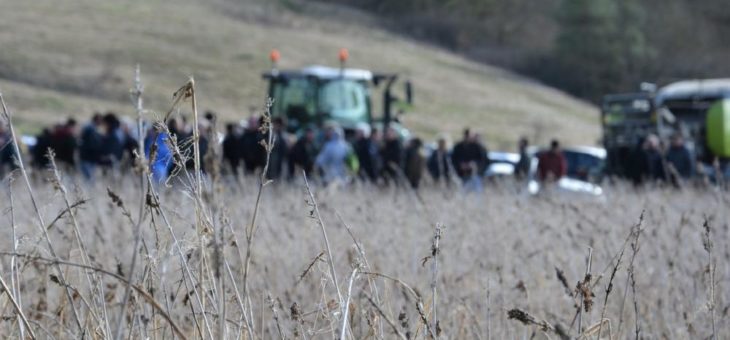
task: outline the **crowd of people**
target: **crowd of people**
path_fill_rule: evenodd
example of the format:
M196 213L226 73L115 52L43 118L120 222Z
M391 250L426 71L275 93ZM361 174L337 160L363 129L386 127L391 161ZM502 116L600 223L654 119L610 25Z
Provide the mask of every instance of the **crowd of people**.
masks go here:
M211 172L215 168L232 177L260 174L266 169L266 177L281 182L295 180L303 172L325 184L358 181L384 186L403 184L418 189L427 175L431 182L443 186L459 185L469 191L479 192L490 164L489 153L479 134L465 128L462 138L451 147L447 137L440 137L430 146L417 137L405 139L393 128L381 131L363 123L346 132L335 123L326 123L322 129L305 129L295 135L288 132L285 120L277 116L270 120L273 144L268 153L269 129L262 117L252 116L244 124L228 123L221 135L215 129L216 115L208 111L198 124L198 145L203 173ZM42 130L26 148L28 163L38 170L50 167L49 149L53 153L56 166L67 173L77 173L92 182L100 175L119 174L132 171L140 154L145 157L154 181L161 182L180 173L180 169L193 169L193 125L182 116L170 119L165 127L144 123L142 139L138 134L137 122L110 112L94 114L85 124L80 124L73 118ZM694 160L681 135L672 136L666 146L656 135L649 135L641 141L625 163L627 177L637 184L658 181L675 183L715 169L701 169L699 165L704 163ZM568 164L559 142L554 139L548 148L536 155L537 166L531 174L533 155L528 151L529 141L523 138L518 141L519 161L514 164L514 175L518 180L533 175L537 181L556 181L568 174ZM15 148L7 126L0 124L0 179L15 167ZM176 160L175 151L184 156ZM170 149L173 144L177 146L177 150Z
M389 128L384 133L365 124L360 124L347 136L342 128L334 123L325 124L321 134L312 129L305 129L297 138L290 138L286 133L285 121L274 117L272 124L274 143L270 155L267 178L289 180L300 176L302 170L309 174L318 174L323 183L344 182L355 180L381 185L408 185L414 188L419 187L425 174L429 173L435 182L450 186L457 177L465 183L478 182L489 164L486 150L478 135L466 130L462 140L449 151L446 138L439 138L436 149L426 157L423 140L416 137L404 141L395 129ZM222 143L222 159L225 166L234 176L241 173L252 174L261 171L266 163L266 150L257 146L261 140L268 140L266 132L260 130L260 120L252 117L244 127L228 123Z
M259 174L266 168L266 178L279 181L289 181L301 176L302 171L326 184L359 181L380 185L406 185L417 189L428 175L433 183L444 186L459 185L470 191L481 192L483 178L490 164L489 154L479 134L465 128L462 138L451 148L447 137L439 137L427 151L421 138L403 139L394 128L388 128L384 133L366 124L360 124L347 136L342 128L335 123L326 123L322 130L305 129L295 136L287 132L285 119L274 117L271 122L273 144L268 153L265 145L269 137L262 117L251 117L243 124L228 123L225 127L225 133L219 136L215 129L215 114L209 111L199 123L199 148L202 172L209 172L216 163L223 173L235 177ZM52 149L56 166L67 172L78 172L89 182L104 174L119 174L131 171L139 154L146 156L154 181L161 182L180 172L181 168L193 169L193 126L184 118L171 118L165 127L148 124L143 128L143 145L139 144L136 122L111 113L96 113L82 126L73 118L43 130L35 139L35 144L26 148L33 168L42 169L50 166L48 151ZM667 147L663 147L658 137L650 134L631 155L629 176L636 183L690 178L698 171L681 136L674 136ZM568 165L558 141L554 139L549 148L537 155L538 165L534 174L538 181L555 181L567 175ZM0 125L0 177L15 167L15 151L7 126ZM518 144L520 159L515 165L514 174L518 179L530 175L532 156L528 151L529 142L523 137ZM176 161L169 140L175 139L178 151L185 159Z
M266 177L281 182L295 180L304 171L309 176L325 184L358 181L383 186L395 185L419 188L427 175L432 183L442 186L461 186L469 191L480 192L491 161L486 147L478 133L465 128L462 138L451 147L447 137L440 137L430 146L417 137L405 139L392 127L383 132L364 123L347 132L335 123L327 123L320 129L305 129L295 135L288 132L284 118L276 117L270 120L273 144L268 153L269 130L262 117L251 116L244 124L228 123L222 135L216 131L216 115L208 111L198 123L198 147L203 173L216 171L234 178L262 173L266 169ZM53 154L57 167L67 173L79 173L86 181L94 181L98 176L130 172L138 164L137 157L144 154L154 181L161 182L180 173L180 169L193 169L193 125L182 116L170 119L164 127L147 123L143 124L143 137L138 136L137 122L110 112L94 114L87 122L80 124L73 118L44 129L25 148L27 164L39 170L50 167L49 149ZM637 146L625 161L627 177L637 184L648 182L668 182L674 184L702 175L711 178L718 169L700 166L709 163L694 159L681 135L673 135L666 145L655 135L648 135ZM553 182L568 175L568 163L558 141L553 139L549 147L533 156L528 150L529 142L524 137L518 141L519 161L514 164L514 175L517 179L532 178L542 182ZM0 123L0 179L16 167L15 148L7 126ZM531 173L533 159L537 159L537 165ZM730 177L727 171L720 176ZM173 143L178 149L171 150Z
M490 162L486 148L479 135L466 128L463 138L450 148L446 137L439 138L428 154L421 138L403 139L393 127L383 132L362 123L348 133L335 123L326 123L322 130L304 129L297 136L287 133L285 120L275 116L271 121L273 146L268 154L265 145L269 138L267 129L262 129L263 117L251 117L243 124L227 124L221 136L214 130L216 115L208 112L199 123L199 148L202 171L209 172L217 161L222 172L236 178L243 175L261 174L268 162L266 177L273 180L286 181L296 179L303 171L324 183L360 181L381 185L406 185L418 189L425 176L430 176L433 182L448 186L459 182L472 190L480 190L482 178ZM181 167L193 168L193 127L187 120L180 118L170 119L165 127L145 123L142 146L140 145L136 122L110 112L94 114L87 122L80 124L73 118L42 130L35 138L35 144L28 147L29 164L38 169L50 167L49 150L52 150L57 167L67 172L78 173L88 181L94 181L98 176L130 172L137 163L136 159L142 152L146 158L154 181L162 181L178 173ZM14 167L14 149L8 129L0 126L0 176ZM172 137L182 154L187 160L177 163L169 141Z
M92 181L100 175L130 171L135 166L137 157L142 154L149 158L154 145L154 159L151 163L150 168L156 180L161 180L174 170L172 153L166 140L171 135L175 135L182 150L189 151L192 144L188 142L192 135L192 129L186 121L170 120L166 129L160 129L153 125L144 128L143 143L141 150L136 122L121 118L112 111L105 114L95 113L87 123L81 125L72 117L64 122L43 129L27 147L28 164L37 169L45 169L51 166L50 150L57 168L72 173L79 172L87 181ZM0 176L16 167L15 156L15 147L7 127L0 124ZM211 122L215 117L211 114L206 114L206 120L201 123L201 136L199 144L202 155L207 151L208 141L213 132Z
M678 181L690 179L699 173L704 173L705 169L697 169L704 163L711 163L700 160L695 161L682 136L678 134L671 136L668 145L664 145L656 135L650 134L639 143L637 147L629 156L627 172L629 178L636 184L640 184L649 181L670 181L676 184Z

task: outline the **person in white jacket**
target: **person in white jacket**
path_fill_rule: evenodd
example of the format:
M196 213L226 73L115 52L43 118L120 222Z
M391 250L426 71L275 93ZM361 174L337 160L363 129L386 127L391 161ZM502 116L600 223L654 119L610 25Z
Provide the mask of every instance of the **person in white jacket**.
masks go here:
M327 184L338 181L346 181L348 174L346 163L347 158L350 151L350 146L344 139L341 130L335 126L329 126L325 131L325 143L316 158L315 163L316 168L321 170L323 174L323 182Z

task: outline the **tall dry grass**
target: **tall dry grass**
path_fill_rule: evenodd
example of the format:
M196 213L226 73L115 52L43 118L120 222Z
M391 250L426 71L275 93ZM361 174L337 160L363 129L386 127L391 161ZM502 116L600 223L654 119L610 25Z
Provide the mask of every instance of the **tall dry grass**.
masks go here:
M417 195L401 190L355 185L343 188L322 188L303 177L296 183L270 182L265 176L235 179L217 173L201 174L199 151L184 155L173 139L171 146L176 160L196 159L192 173L184 169L165 186L153 183L143 163L138 174L89 184L57 170L33 173L23 167L5 187L12 198L2 202L6 236L0 240L0 277L3 288L1 333L14 338L87 338L374 339L480 339L541 338L619 339L628 338L725 338L730 335L728 290L730 255L726 194L705 189L633 189L619 185L608 188L603 198L574 197L553 193L537 197L525 195L513 181L491 183L483 196L466 196L457 191L425 188ZM161 121L187 106L195 115L195 84L192 80L177 91L173 105Z

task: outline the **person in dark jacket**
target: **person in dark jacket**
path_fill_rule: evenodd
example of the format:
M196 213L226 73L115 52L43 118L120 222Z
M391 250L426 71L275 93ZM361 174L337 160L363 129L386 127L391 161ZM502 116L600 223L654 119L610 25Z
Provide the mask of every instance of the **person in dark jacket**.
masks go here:
M557 181L567 174L567 161L563 153L557 140L553 140L549 150L541 153L538 157L538 165L537 176L540 181Z
M267 176L270 179L279 179L284 173L284 169L286 158L287 158L289 145L286 137L284 120L280 117L275 117L272 121L272 132L274 136L274 141L273 148L271 151ZM266 133L264 139L269 140Z
M102 119L102 127L103 132L101 135L101 151L99 163L101 165L107 170L118 167L118 165L122 158L124 153L124 149L120 127L121 123L114 113L108 112Z
M124 160L125 168L129 169L133 167L136 163L139 152L139 142L132 132L132 128L131 124L122 124L120 131L121 131L122 135L123 158Z
M646 161L646 176L654 180L666 180L666 168L662 153L661 147L659 139L656 135L650 135L647 139L647 143L645 147Z
M266 159L266 152L261 143L263 139L263 134L259 131L260 119L253 116L248 119L248 124L241 138L241 150L245 168L247 174L252 174L264 166Z
M527 177L530 171L531 160L532 158L528 153L527 149L529 145L529 141L526 137L522 137L518 142L519 160L515 167L515 175L518 179L522 179Z
M638 186L644 183L648 178L649 171L647 158L646 146L648 142L648 137L646 138L641 138L631 150L629 154L628 159L624 162L626 166L623 166L627 178L631 180L634 185Z
M180 152L185 156L185 169L191 173L195 170L194 124L188 124L187 120L183 115L182 123L177 135ZM208 146L207 127L207 120L203 119L203 120L198 121L198 148L200 160L200 168L202 172L205 172L204 161Z
M472 180L473 176L481 178L489 165L488 154L486 148L482 145L479 134L474 134L468 129L464 129L464 139L456 145L453 150L451 155L454 168L458 176L465 182Z
M469 146L469 154L475 164L477 171L477 176L483 177L490 164L490 161L488 157L489 152L482 140L482 136L478 133L472 135L471 142Z
M15 147L10 133L1 122L0 124L0 179L4 178L6 171L12 171L15 167Z
M36 143L31 150L32 159L32 163L34 167L41 169L46 168L50 166L50 160L46 157L48 150L52 144L52 133L49 128L45 128L36 138Z
M665 158L667 162L667 166L671 168L673 174L676 170L676 175L685 180L691 178L694 174L694 163L690 152L685 145L684 140L680 134L674 134L670 140L670 146L666 153Z
M681 186L681 180L688 180L694 175L695 169L695 163L692 159L692 155L685 145L684 140L681 135L676 134L671 137L669 147L664 155L667 179L669 179L674 186L679 187Z
M422 141L418 138L412 138L409 142L405 152L404 173L410 184L413 189L418 189L425 166L425 159L422 153Z
M458 177L465 181L471 176L472 167L469 164L469 147L471 136L471 132L468 128L463 131L463 139L454 146L451 155L451 160L456 173Z
M231 172L234 177L238 177L238 171L242 155L239 148L240 140L240 134L238 128L235 124L230 123L226 125L226 132L222 144L222 155L225 162L229 165Z
M375 184L378 180L380 169L380 158L378 140L378 131L377 129L370 131L369 125L358 126L356 132L356 136L353 145L354 150L359 161L359 174L360 179L370 181Z
M289 152L288 159L288 175L290 179L293 179L301 174L302 169L308 176L313 172L315 159L317 156L317 151L314 144L315 140L315 135L314 130L310 128L306 128L302 136L298 139Z
M383 167L382 174L386 184L391 180L396 184L398 184L399 172L403 171L403 149L401 141L394 128L390 128L386 131L384 144L381 150L381 156L383 163Z
M50 139L51 143L50 147L54 150L56 159L58 165L65 165L71 168L75 167L75 152L77 147L76 130L77 123L75 119L69 118L66 123L56 126L53 131Z
M204 113L204 118L208 126L215 126L217 122L218 118L217 120L218 114L211 110L206 110L205 115Z
M448 187L451 182L451 162L446 139L442 137L437 140L437 149L432 152L427 162L427 166L430 174L436 183L443 181Z
M95 174L96 168L99 164L101 160L103 151L102 146L102 129L103 119L102 115L97 113L92 118L90 122L82 129L81 133L79 151L79 158L81 162L81 170L84 177L88 180L93 180Z

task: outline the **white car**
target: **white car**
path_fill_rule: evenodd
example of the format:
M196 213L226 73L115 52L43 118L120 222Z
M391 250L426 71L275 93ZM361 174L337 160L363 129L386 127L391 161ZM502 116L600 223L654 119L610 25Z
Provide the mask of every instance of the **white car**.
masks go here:
M568 164L567 175L559 180L555 184L558 191L598 196L602 195L604 191L598 184L603 178L603 173L606 155L605 149L596 147L586 146L578 146L574 147L567 147L562 150ZM547 150L537 150L534 154L531 164L530 179L528 186L528 192L531 194L537 194L540 190L540 183L536 180L538 163L538 155Z
M493 151L489 151L488 156L490 163L484 174L487 177L510 176L514 175L516 167L520 159L520 155L516 153Z

